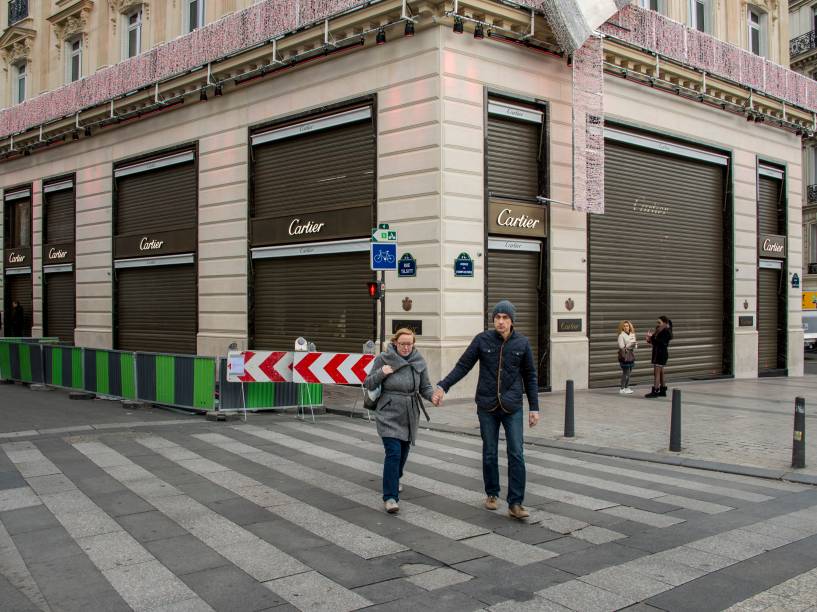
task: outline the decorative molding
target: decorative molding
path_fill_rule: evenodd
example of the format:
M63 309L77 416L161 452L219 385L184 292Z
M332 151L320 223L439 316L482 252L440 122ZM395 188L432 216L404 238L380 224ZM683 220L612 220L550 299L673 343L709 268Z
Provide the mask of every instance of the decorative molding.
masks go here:
M110 10L114 34L116 30L120 16L138 7L142 7L144 11L144 19L149 19L150 4L148 0L107 0Z
M36 31L29 28L21 27L18 23L8 28L0 38L0 55L8 67L21 61L29 61L31 57Z
M65 41L78 34L82 37L83 46L87 48L89 32L89 22L90 14L94 7L94 0L77 0L71 3L63 2L64 8L47 19L54 29L55 41L59 56Z

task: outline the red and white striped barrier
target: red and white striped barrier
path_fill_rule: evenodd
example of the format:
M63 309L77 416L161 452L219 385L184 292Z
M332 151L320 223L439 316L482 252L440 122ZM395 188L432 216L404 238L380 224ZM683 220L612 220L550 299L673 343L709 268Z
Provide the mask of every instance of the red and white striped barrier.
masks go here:
M243 351L240 356L243 360L243 372L227 378L232 382L293 382L293 352L271 351Z
M370 354L342 353L296 352L294 356L293 369L293 382L300 383L314 383L348 385L355 385L362 384L370 369L375 356Z

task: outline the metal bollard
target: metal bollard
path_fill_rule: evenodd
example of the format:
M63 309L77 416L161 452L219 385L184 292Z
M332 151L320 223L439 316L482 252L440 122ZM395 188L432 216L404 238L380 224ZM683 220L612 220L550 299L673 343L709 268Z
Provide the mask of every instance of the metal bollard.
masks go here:
M681 452L681 390L677 389L673 389L672 396L671 421L670 428L670 441L669 450L673 452Z
M798 396L795 400L794 427L792 453L792 468L805 468L805 399Z
M564 432L564 437L575 437L574 410L574 380L567 380L566 383L565 409Z

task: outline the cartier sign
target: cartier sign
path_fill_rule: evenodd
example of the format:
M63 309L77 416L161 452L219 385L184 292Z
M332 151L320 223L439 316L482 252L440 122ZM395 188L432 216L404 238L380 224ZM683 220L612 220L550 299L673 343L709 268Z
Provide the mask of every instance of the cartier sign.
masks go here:
M489 206L488 218L489 233L494 234L515 236L546 237L546 210L543 206L501 202L491 202Z
M785 259L786 255L786 237L781 235L764 234L760 234L759 241L760 257Z
M29 247L17 247L4 250L4 263L7 268L31 266L31 251Z
M146 232L138 234L123 236L117 236L114 241L114 259L142 257L151 257L194 252L196 248L196 233L194 228L165 232Z
M325 241L368 236L372 226L371 207L366 206L339 210L331 210L312 212L299 212L283 216L256 218L252 220L252 246L262 246Z
M58 244L48 244L43 247L43 257L45 265L66 263L70 263L74 261L74 247L73 243L62 243Z

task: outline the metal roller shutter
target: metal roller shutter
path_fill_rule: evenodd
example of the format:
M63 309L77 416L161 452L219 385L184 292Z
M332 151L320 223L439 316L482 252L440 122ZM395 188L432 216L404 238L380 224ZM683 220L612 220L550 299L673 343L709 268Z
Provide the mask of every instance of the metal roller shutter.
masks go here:
M6 295L4 320L3 320L6 337L11 335L8 324L12 301L17 301L23 308L25 322L23 336L27 337L31 336L32 324L33 299L32 286L32 278L30 274L23 274L19 275L6 275L5 279Z
M195 354L197 347L197 289L196 268L193 264L121 269L116 270L117 292L116 348L124 350L169 353Z
M707 377L722 374L724 367L724 225L724 167L703 161L629 146L607 140L605 152L605 214L589 216L590 326L590 385L595 386L616 385L620 374L617 358L617 327L621 319L633 320L640 345L633 379L644 381L651 376L650 347L644 341L645 332L654 326L658 316L667 315L674 322L674 339L670 347L669 372L670 379Z
M74 189L65 189L44 194L45 204L45 229L44 244L73 242L75 232Z
M296 338L302 336L314 343L319 351L336 351L359 352L364 341L377 337L374 327L374 302L367 294L366 283L373 280L373 274L369 269L368 252L357 252L283 258L254 260L254 347L267 350L291 350Z
M296 213L303 214L322 211L341 210L353 207L372 206L375 196L375 137L370 120L322 130L311 134L282 139L254 147L252 152L254 164L253 185L253 217L258 218Z
M509 120L505 118L489 115L487 133L487 189L492 194L498 194L520 198L534 198L540 194L539 185L539 174L542 124Z
M758 268L758 304L759 314L757 323L758 337L758 364L760 370L768 370L777 369L780 365L779 345L778 340L781 330L779 326L779 314L781 273L780 269Z
M782 195L781 191L783 182L779 180L764 176L758 176L758 232L761 234L783 234L786 232L781 232L783 211L781 207L782 205Z
M509 299L516 306L517 318L514 322L514 328L529 339L537 365L542 362L539 352L539 301L540 253L532 252L519 252L499 250L489 250L487 261L487 279L488 283L487 300L489 310L501 299ZM485 326L492 328L490 319ZM537 374L541 377L541 373L537 366Z
M74 344L75 316L75 289L74 274L70 272L44 274L44 316L45 324L44 335L50 337L58 337L61 343Z
M123 176L116 179L115 235L124 235L172 230L195 227L197 216L197 188L195 163L187 162L157 169Z

